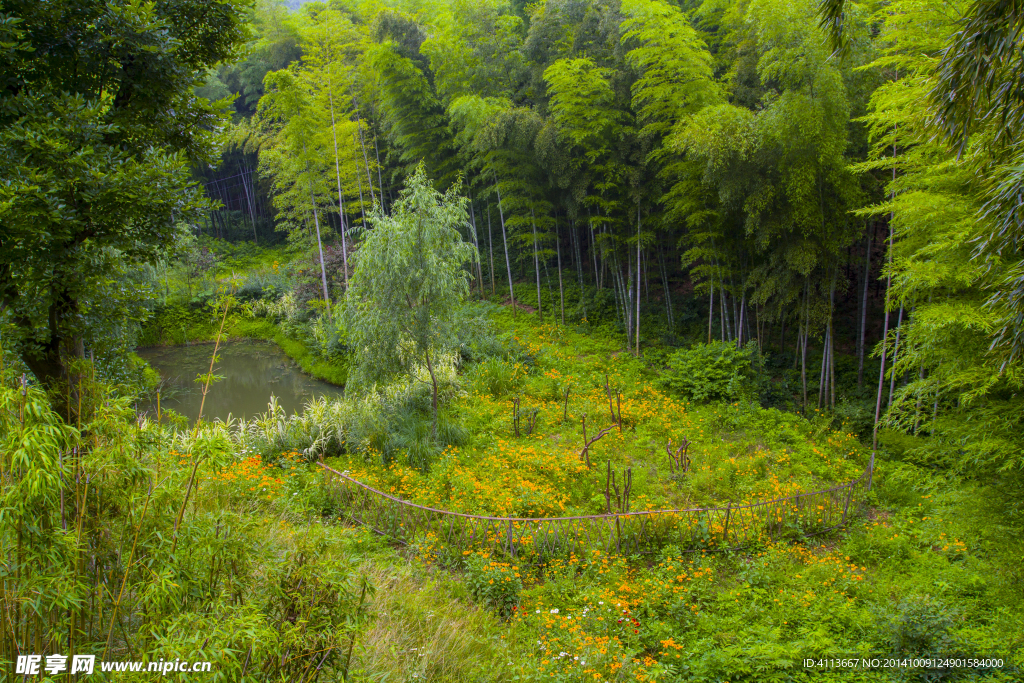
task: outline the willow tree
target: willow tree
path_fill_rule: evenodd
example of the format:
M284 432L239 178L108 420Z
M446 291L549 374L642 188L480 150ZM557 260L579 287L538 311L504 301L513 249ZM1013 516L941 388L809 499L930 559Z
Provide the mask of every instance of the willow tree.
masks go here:
M352 378L357 386L405 374L412 375L424 366L429 375L432 389L433 434L436 438L438 403L437 365L442 357L453 352L457 345L457 311L469 291L469 277L463 264L475 261L477 253L472 245L464 241L460 229L469 220L466 208L467 200L457 193L458 182L443 195L434 189L421 163L387 216L378 206L369 219L374 229L368 231L360 249L351 285L348 325L354 360Z

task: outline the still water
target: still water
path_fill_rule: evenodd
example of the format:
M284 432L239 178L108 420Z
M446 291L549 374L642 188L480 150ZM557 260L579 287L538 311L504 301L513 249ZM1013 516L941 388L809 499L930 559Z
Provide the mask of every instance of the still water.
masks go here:
M342 388L308 377L275 343L247 340L222 344L218 353L219 361L214 367L214 374L225 378L211 384L203 411L204 419L248 418L267 411L270 395L275 396L283 409L290 414L301 409L306 402L317 396L338 397L342 395ZM195 382L197 375L208 373L213 344L177 347L155 347L138 349L136 353L159 372L164 381L161 396L162 406L183 414L192 422L197 418L202 397L201 385Z

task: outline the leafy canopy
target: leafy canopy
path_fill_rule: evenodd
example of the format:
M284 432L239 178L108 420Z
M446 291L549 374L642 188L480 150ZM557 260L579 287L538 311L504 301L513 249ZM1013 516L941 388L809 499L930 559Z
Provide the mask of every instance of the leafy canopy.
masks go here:
M173 235L175 222L194 217L203 202L190 177L189 163L208 163L216 157L218 134L225 121L226 100L215 104L194 94L210 67L232 56L245 34L241 19L242 0L169 0L155 4L116 0L65 0L45 3L21 1L4 2L0 20L0 230L0 309L14 330L13 341L22 359L40 380L53 389L59 385L69 357L82 354L83 343L93 344L88 329L117 329L118 320L99 326L89 324L92 293L108 287L108 275L122 263L154 262Z

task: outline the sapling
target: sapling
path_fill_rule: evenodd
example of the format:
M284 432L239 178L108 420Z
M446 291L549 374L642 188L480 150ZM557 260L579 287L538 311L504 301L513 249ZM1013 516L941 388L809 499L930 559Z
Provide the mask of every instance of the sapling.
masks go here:
M612 500L614 499L616 503L616 510L620 513L624 513L629 511L629 499L631 494L632 482L632 468L630 467L625 469L622 476L623 486L621 493L616 480L616 472L612 469L610 459L607 464L605 498L606 496L606 509L608 514L612 514Z
M603 429L591 439L587 439L586 424L586 415L582 415L582 426L584 446L580 454L580 459L586 462L588 470L592 467L589 454L590 448L594 443L602 438L612 430L612 425Z
M206 397L211 383L222 378L213 374L213 367L218 358L219 344L222 336L227 314L234 298L229 295L224 300L224 308L222 318L215 341L215 347L212 355L208 373L197 376L197 380L203 383L201 402L196 422L193 440L198 436ZM172 544L172 554L176 548L179 528L193 485L196 481L196 474L202 458L200 457L195 460L181 505L174 524L174 536Z
M691 442L685 437L683 437L679 447L673 452L671 438L666 445L666 451L669 457L670 465L670 470L674 473L677 469L683 474L687 473L691 462L688 456L688 448Z

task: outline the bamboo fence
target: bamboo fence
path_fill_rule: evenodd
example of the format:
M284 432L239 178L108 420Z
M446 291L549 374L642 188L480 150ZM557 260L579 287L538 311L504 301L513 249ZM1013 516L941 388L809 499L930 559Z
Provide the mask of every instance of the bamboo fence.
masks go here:
M868 482L867 471L855 480L827 489L771 500L719 507L630 512L566 517L528 518L473 515L422 506L379 491L321 463L340 519L365 526L401 544L419 547L436 553L459 554L469 550L485 550L529 563L557 556L579 555L596 549L609 554L639 555L654 552L671 544L685 552L740 549L761 543L817 535L842 527L859 507Z

